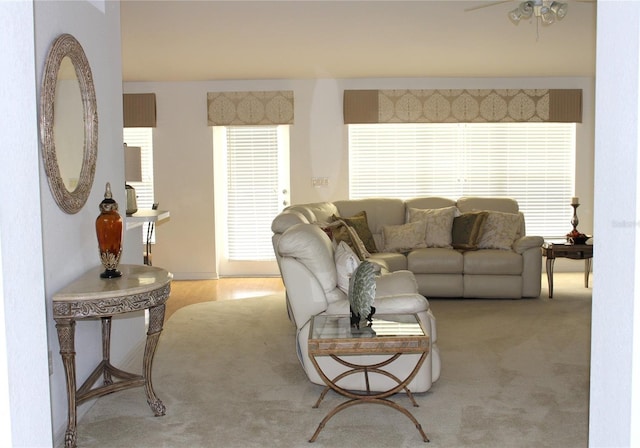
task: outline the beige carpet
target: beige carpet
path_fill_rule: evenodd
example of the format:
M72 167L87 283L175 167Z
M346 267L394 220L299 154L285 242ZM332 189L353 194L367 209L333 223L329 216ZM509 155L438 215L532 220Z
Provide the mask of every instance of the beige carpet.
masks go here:
M312 446L320 447L583 447L587 446L591 291L582 285L582 274L556 274L555 299L547 299L546 277L540 299L516 300L431 300L431 305L438 322L439 343L443 365L441 378L428 393L416 395L420 408L410 408L432 441L426 446L408 418L388 407L367 405L351 407L332 418ZM78 447L304 447L327 411L343 399L330 393L318 409L311 408L322 388L307 381L295 355L293 326L286 317L283 297L269 297L197 304L178 310L166 324L155 359L153 380L156 391L167 407L167 416L153 417L140 387L100 398L78 424ZM397 402L409 406L406 396L399 395Z

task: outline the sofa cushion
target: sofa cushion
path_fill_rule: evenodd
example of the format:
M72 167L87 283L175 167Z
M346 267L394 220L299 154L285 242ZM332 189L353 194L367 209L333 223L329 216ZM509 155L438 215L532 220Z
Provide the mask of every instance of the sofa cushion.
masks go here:
M379 264L385 267L390 272L394 272L400 270L407 270L407 258L403 253L399 253L377 252L379 253L372 254L368 261L374 262Z
M488 213L484 211L478 211L476 212L468 212L454 218L452 229L452 246L456 249L469 250L473 250L477 249L479 239L481 235Z
M319 203L314 203L293 205L286 208L285 211L294 211L300 213L305 216L305 217L309 223L314 223L325 224L330 222L330 217L337 212L336 206L330 202L317 202Z
M450 248L452 241L452 232L453 220L456 214L457 210L454 205L449 207L434 209L423 209L407 208L407 222L425 221L426 225L426 240L425 238L426 247L439 247Z
M334 259L336 264L337 278L337 286L346 294L348 295L350 278L360 264L360 260L357 256L345 241L341 241L337 246L334 253Z
M477 246L483 249L492 249L511 250L520 226L520 216L519 214L490 211L484 224L483 230Z
M352 216L363 210L367 213L368 226L373 235L376 244L376 248L382 249L382 227L385 225L398 225L406 223L405 218L405 205L403 199L393 198L366 198L368 199L345 200L334 201L340 216Z
M405 200L405 204L406 208L429 209L436 209L448 207L456 205L456 201L448 198L432 196L428 196L424 197L418 197Z
M373 253L377 252L377 248L368 224L367 214L365 210L360 212L350 217L344 217L333 215L331 219L334 221L340 219L353 228L361 239L369 253Z
M417 249L411 252L407 255L408 269L415 274L462 274L463 270L463 255L456 250L443 248L425 248L423 249Z
M482 250L467 252L464 253L464 275L479 275L483 274L498 275L518 275L522 274L523 264L522 256L514 252L495 249Z
M384 252L407 252L416 248L426 247L425 237L426 227L425 223L420 221L410 223L390 226L383 226L383 238Z
M474 211L497 211L505 213L518 213L519 209L518 202L512 198L504 197L462 197L457 200L457 208L463 213Z

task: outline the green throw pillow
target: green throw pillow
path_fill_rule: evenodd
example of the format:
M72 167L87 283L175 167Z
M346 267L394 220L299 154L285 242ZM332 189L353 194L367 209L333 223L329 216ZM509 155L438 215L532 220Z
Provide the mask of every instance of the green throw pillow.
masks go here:
M452 230L452 245L455 249L470 250L476 250L478 247L478 242L482 233L482 229L489 212L481 211L476 212L468 212L454 218Z
M370 253L374 253L378 252L373 236L368 225L367 216L365 211L362 211L351 217L347 218L332 215L332 221L341 220L354 229L364 244L366 249Z
M339 218L330 224L333 240L338 244L343 241L353 250L360 260L366 260L370 255L364 244L353 227L346 224L347 223L343 220Z

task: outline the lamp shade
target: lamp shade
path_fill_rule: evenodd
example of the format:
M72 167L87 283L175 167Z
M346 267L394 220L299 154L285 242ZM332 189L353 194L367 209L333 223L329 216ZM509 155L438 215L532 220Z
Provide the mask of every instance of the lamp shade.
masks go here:
M142 182L141 154L141 148L137 147L129 146L126 144L124 145L125 167L125 182Z

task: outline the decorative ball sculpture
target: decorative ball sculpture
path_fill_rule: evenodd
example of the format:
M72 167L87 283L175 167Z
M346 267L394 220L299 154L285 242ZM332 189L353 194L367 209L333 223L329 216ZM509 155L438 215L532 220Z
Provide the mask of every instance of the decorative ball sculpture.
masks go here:
M355 271L350 280L349 289L349 297L351 317L350 323L352 327L360 328L360 322L363 318L371 322L376 308L372 306L375 298L376 286L375 278L376 274L376 270L372 262L363 261Z
M105 268L104 272L99 275L103 278L114 278L119 277L123 274L117 269L119 263L122 250L122 238L123 226L122 219L118 212L118 205L112 196L110 183L106 184L104 199L99 206L101 213L97 218L95 224L101 262Z

